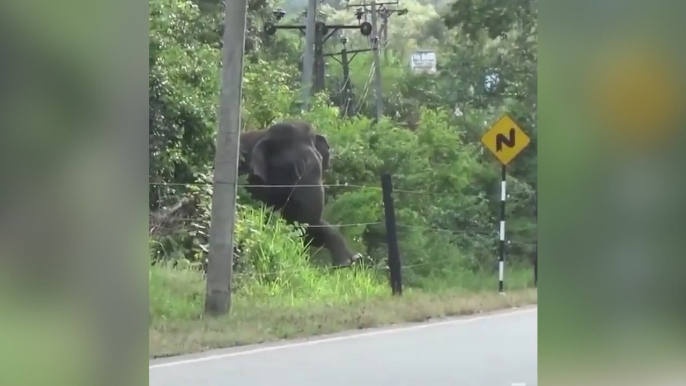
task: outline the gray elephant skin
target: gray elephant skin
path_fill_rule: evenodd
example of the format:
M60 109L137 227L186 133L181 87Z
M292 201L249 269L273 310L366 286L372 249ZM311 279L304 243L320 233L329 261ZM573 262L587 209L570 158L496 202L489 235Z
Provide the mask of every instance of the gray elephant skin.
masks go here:
M333 267L347 267L362 256L350 250L342 236L336 229L321 218L324 207L324 189L322 185L322 173L330 167L330 149L327 139L322 135L316 134L310 124L302 121L275 123L266 129L245 132L240 135L240 159L238 173L247 176L248 184L246 188L252 197L262 202L272 209L279 210L283 218L290 223L307 223L305 238L314 247L324 247L331 253Z

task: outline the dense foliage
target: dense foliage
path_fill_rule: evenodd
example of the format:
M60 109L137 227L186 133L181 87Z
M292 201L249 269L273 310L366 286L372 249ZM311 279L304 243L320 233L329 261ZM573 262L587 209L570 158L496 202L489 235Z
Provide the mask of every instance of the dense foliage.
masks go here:
M536 238L533 198L536 184L536 12L531 1L496 2L487 0L429 1L403 0L401 6L411 12L390 17L386 60L382 61L385 119L373 125L374 99L370 89L372 53L358 53L350 67L357 116L342 119L340 108L341 67L334 59L327 62L327 90L315 96L312 109L304 117L298 116L299 70L303 36L293 31L281 31L268 38L259 31L277 5L290 12L282 22L302 22L298 1L250 1L244 92L243 130L259 129L284 118L305 118L327 137L333 149L333 168L325 176L327 184L348 184L352 186L327 188L326 220L334 224L359 224L339 228L354 247L370 256L365 267L374 273L385 266L386 248L379 175L385 171L393 174L400 246L407 284L421 287L450 282L460 272L492 269L497 259L497 224L500 198L499 165L478 141L481 135L505 110L515 116L533 141L512 165L508 185L508 261L529 263ZM173 213L156 217L151 223L152 257L201 261L207 250L211 180L220 78L222 6L220 1L150 0L150 211L160 214L183 198L190 200ZM260 224L259 206L239 189L236 262L237 280L243 291L251 291L250 282L278 283L273 274L310 258L297 237L298 230L281 223L278 227ZM438 74L412 75L407 64L412 49L433 48L438 54ZM342 1L322 6L322 17L329 22L357 23L353 10L346 10ZM348 49L369 48L369 40L348 30ZM342 44L334 37L326 43L325 52L336 52ZM318 252L312 261L323 260Z

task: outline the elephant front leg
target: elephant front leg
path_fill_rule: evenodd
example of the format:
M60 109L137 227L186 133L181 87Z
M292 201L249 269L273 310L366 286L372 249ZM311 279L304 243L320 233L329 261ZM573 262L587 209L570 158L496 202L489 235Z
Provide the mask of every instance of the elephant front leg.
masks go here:
M349 266L361 257L361 254L352 252L348 247L343 237L335 228L323 220L320 220L318 224L307 227L307 236L311 241L311 245L318 247L324 247L331 253L332 259L332 264L336 267L345 267Z

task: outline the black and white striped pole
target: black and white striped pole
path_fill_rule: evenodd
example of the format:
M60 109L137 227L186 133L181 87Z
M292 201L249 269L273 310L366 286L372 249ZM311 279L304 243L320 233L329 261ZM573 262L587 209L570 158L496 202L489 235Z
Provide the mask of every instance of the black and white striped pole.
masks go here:
M505 243L505 205L507 197L506 188L506 170L508 163L512 161L530 142L529 138L512 118L505 114L482 136L481 141L496 157L501 163L501 199L500 212L498 272L498 283L499 293L504 294L504 265Z
M504 286L504 262L505 240L505 215L506 191L506 165L502 165L501 176L501 194L500 217L499 246L499 291L502 295Z

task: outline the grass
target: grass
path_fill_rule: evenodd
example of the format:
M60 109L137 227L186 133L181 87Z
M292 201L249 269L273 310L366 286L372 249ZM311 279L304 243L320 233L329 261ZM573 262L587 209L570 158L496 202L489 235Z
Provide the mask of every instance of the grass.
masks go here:
M530 269L511 267L506 274L506 295L497 294L497 275L493 273L454 273L439 279L424 281L433 284L421 289L406 288L402 297L392 297L385 276L380 273L360 268L330 271L304 264L298 268L277 276L257 275L236 278L237 286L230 315L219 318L204 319L201 314L204 300L205 281L198 271L161 265L151 266L150 271L150 304L149 357L159 357L262 342L332 333L346 330L382 326L396 323L424 321L430 318L476 313L537 303L537 291L531 288L533 279Z

